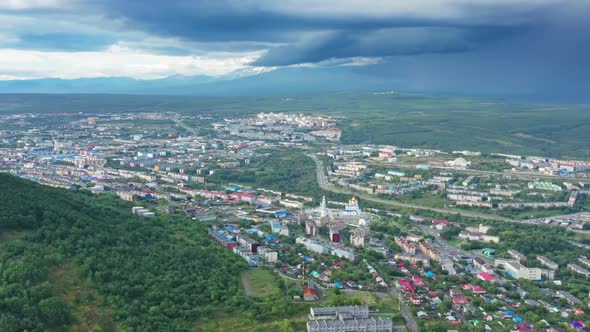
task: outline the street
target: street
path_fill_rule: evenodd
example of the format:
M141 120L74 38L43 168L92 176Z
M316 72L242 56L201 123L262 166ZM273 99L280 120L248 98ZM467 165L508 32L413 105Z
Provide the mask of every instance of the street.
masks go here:
M513 223L530 224L530 221L526 220L516 220L492 214L462 210L453 208L438 208L415 204L377 198L366 194L358 193L354 193L349 190L337 188L329 182L323 171L323 166L321 161L314 155L308 154L307 156L313 159L316 164L316 175L319 185L322 189L338 193L354 195L365 200L387 205L398 207L403 207L449 214L458 214L467 217L478 218L490 220L494 220ZM589 231L579 230L572 230L573 232L580 233L590 233Z

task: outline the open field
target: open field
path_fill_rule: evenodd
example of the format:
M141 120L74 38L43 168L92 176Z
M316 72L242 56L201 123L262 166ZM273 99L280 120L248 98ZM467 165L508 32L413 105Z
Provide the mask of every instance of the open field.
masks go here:
M262 269L254 269L243 272L241 275L242 284L247 295L253 297L257 297L261 298L278 295L280 291L277 285L278 277L268 270Z

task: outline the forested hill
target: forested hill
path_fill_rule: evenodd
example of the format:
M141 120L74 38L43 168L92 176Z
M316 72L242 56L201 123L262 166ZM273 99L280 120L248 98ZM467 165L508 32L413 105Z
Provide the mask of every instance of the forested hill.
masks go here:
M122 330L135 331L185 331L197 329L195 323L218 312L220 308L250 310L239 284L239 274L246 264L236 256L216 245L206 237L205 227L180 217L159 216L148 220L132 216L129 204L108 195L93 195L89 193L51 188L5 174L0 174L0 331L44 331L87 330L108 331Z

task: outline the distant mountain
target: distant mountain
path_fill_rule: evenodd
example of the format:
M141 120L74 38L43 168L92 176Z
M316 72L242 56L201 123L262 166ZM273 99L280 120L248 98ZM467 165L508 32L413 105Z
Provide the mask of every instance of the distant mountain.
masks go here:
M178 75L169 77L163 79L147 80L141 80L124 77L105 77L91 78L69 79L55 79L51 78L31 80L18 80L0 81L0 93L104 93L127 94L179 94L175 92L178 87L196 86L214 81L215 78L204 76L199 76L187 77Z
M232 78L216 78L205 76L173 76L162 79L148 80L143 80L121 77L66 79L45 79L0 81L0 93L94 93L127 94L193 95L200 96L220 96L300 94L331 92L360 92L391 88L391 83L389 79L358 73L341 67L323 68L284 68L251 76Z
M47 79L0 81L0 93L102 94L170 95L225 97L230 96L252 96L303 95L342 92L369 92L394 90L415 93L437 94L550 102L575 103L590 103L590 96L586 91L586 87L568 83L572 88L553 89L553 86L541 84L535 87L520 85L513 80L506 80L499 84L493 80L461 80L452 75L446 76L443 67L438 75L426 76L415 68L376 64L365 66L304 67L285 67L253 75L238 72L224 77L194 76L183 76L179 75L153 80L144 80L122 77L67 79Z

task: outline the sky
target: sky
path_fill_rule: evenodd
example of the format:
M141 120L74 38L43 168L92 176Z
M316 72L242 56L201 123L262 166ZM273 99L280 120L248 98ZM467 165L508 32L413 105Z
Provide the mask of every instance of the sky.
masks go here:
M454 89L533 92L558 90L584 94L590 85L590 0L322 0L65 0L1 0L0 5L0 80L48 78L121 77L152 79L175 75L229 77L252 75L287 67L345 67L371 75L403 79L409 88L443 90L446 86Z

